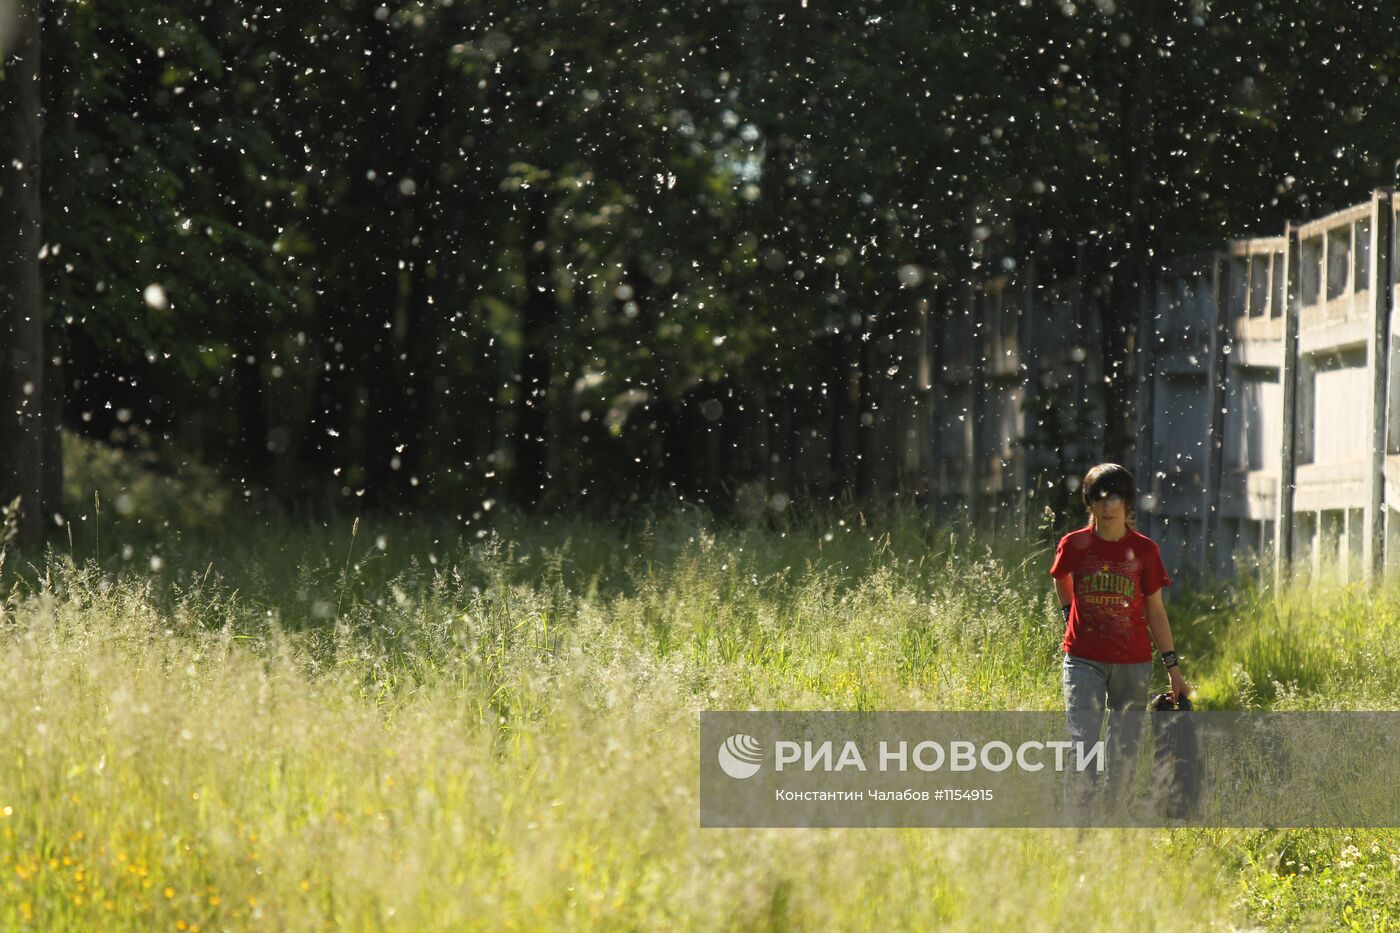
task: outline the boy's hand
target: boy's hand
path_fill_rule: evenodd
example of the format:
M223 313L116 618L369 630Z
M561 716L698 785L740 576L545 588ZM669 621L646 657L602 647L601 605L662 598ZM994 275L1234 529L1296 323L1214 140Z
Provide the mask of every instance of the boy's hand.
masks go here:
M1172 666L1168 671L1170 682L1170 694L1173 705L1178 703L1181 696L1189 698L1192 692L1191 686L1181 674L1179 666Z

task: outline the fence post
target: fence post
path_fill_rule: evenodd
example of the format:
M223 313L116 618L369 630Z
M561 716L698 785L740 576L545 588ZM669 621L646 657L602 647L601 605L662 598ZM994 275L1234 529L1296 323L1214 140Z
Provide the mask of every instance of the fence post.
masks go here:
M936 421L933 415L934 401L936 393L934 382L935 374L931 334L934 327L933 304L927 293L917 301L919 324L918 331L919 341L915 375L918 404L922 406L921 424L924 434L924 440L918 461L921 468L924 491L925 514L931 517L936 515L936 499L934 458Z
M1214 575L1217 571L1220 518L1220 491L1223 455L1224 417L1224 398L1228 371L1229 319L1228 314L1230 279L1230 264L1227 254L1217 253L1212 258L1214 321L1211 333L1209 369L1210 415L1207 443L1207 460L1204 490L1203 552L1208 575Z
M1153 478L1155 446L1155 363L1154 342L1155 328L1154 317L1157 271L1149 268L1139 283L1138 322L1135 355L1138 396L1136 402L1135 469L1139 491L1154 488ZM1152 510L1144 510L1137 520L1143 533L1152 536L1155 530Z
M1372 380L1370 407L1371 458L1368 465L1365 534L1363 548L1366 578L1373 581L1382 577L1384 568L1384 470L1387 445L1387 402L1389 351L1392 221L1391 194L1384 190L1373 192L1370 254L1372 258L1368 285L1371 297L1373 327L1369 335L1367 351Z
M1381 243L1385 256L1384 287L1387 293L1386 334L1383 342L1387 363L1385 404L1386 410L1386 434L1382 463L1384 464L1391 454L1392 443L1389 438L1389 427L1392 420L1400 420L1400 411L1395 411L1397 391L1396 380L1400 377L1389 364L1393 348L1393 306L1396 298L1397 246L1400 242L1400 227L1397 223L1397 207L1394 190L1392 188L1386 213L1389 234ZM1384 544L1382 562L1382 581L1388 576L1396 561L1391 549L1400 527L1395 527L1392 516L1391 497L1386 488L1386 470L1382 468L1382 532ZM1400 175L1400 160L1396 160L1396 171Z
M1294 494L1296 485L1297 435L1297 389L1299 354L1298 338L1299 324L1299 278L1300 244L1297 226L1290 222L1286 228L1282 354L1280 373L1282 394L1281 415L1283 422L1280 434L1282 447L1276 496L1275 535L1275 587L1277 591L1291 574L1294 551Z
M1021 433L1017 441L1019 448L1018 503L1020 536L1024 539L1030 526L1028 514L1036 492L1031 485L1039 476L1040 449L1035 449L1027 442L1030 437L1039 437L1032 429L1029 414L1038 410L1039 376L1040 369L1039 342L1036 324L1036 306L1037 266L1034 260L1026 262L1020 314L1016 329L1018 376L1022 389L1020 404L1021 418Z
M963 311L968 338L962 349L969 354L966 361L967 389L967 407L964 431L966 464L963 493L963 504L969 528L979 529L979 496L981 479L978 422L982 414L982 388L984 373L981 363L983 352L981 327L983 304L981 290L969 280L964 290L966 301Z
M948 372L947 335L950 325L948 307L949 286L940 282L934 289L933 303L928 316L929 325L924 337L929 361L929 406L926 415L929 425L927 446L929 491L933 505L931 513L936 523L944 522L948 517L944 508L947 492L943 483L945 472L943 468L943 433L948 403L947 380Z
M1084 475L1086 469L1096 463L1081 425L1085 413L1090 410L1090 394L1088 388L1089 362L1085 343L1089 330L1089 300L1086 294L1087 264L1086 255L1087 241L1081 240L1076 242L1074 275L1070 298L1070 313L1076 330L1071 357L1075 401L1073 421L1069 427L1069 436L1074 438L1072 458L1065 458L1062 453L1061 460L1070 459L1064 466L1074 474L1076 480ZM1077 485L1070 499L1070 513L1078 513L1078 506L1074 504L1081 496Z

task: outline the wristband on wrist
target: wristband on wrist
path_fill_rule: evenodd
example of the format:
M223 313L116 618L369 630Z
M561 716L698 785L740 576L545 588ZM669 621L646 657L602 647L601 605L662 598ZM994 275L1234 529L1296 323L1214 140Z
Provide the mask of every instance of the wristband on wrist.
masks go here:
M1179 661L1174 650L1161 652L1160 657L1165 668L1170 669L1174 667L1179 667Z
M1061 608L1062 614L1065 622L1068 623L1070 617L1071 611L1071 605L1062 605Z

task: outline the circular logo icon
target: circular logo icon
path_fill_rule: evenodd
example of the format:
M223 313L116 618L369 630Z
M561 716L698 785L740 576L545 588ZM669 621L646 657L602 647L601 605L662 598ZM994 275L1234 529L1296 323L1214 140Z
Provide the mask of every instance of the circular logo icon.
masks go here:
M729 776L736 779L745 779L754 775L761 767L763 756L761 745L755 738L746 734L736 734L729 737L719 749L718 758L722 770Z

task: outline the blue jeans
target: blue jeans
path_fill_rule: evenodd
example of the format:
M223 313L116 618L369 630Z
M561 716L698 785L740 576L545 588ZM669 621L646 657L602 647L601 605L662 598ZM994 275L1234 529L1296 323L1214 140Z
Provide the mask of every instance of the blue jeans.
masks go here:
M1106 762L1111 792L1117 795L1131 784L1145 720L1145 715L1122 716L1115 713L1146 710L1153 662L1123 664L1097 661L1066 654L1063 663L1063 687L1069 736L1072 742L1083 743L1086 749L1099 739L1107 710ZM1101 787L1098 771L1090 769L1076 782L1080 798L1084 799Z

